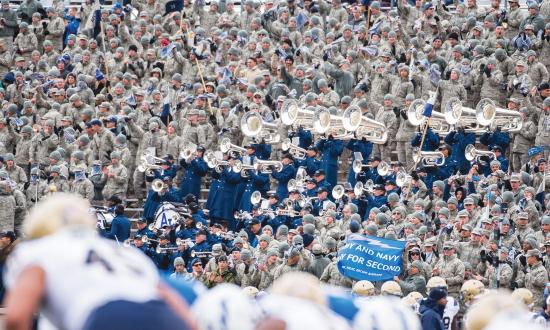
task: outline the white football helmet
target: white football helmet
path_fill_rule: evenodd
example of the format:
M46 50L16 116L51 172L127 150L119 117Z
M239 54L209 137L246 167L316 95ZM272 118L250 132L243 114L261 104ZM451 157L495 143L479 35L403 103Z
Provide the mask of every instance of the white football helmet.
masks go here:
M421 326L418 318L412 309L398 302L395 298L386 296L372 297L367 304L361 304L360 309L352 323L353 329L358 330L420 330Z

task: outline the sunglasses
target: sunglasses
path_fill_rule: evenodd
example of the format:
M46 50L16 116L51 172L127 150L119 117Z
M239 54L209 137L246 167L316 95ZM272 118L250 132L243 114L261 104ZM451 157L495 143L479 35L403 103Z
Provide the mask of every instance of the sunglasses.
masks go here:
M415 252L411 253L412 256L417 255L418 256L421 254L417 252Z

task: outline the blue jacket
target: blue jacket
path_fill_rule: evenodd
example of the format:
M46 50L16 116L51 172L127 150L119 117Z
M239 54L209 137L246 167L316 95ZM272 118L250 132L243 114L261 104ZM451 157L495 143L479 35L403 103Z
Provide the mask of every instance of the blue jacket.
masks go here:
M355 152L360 152L364 161L365 161L369 158L372 151L373 145L371 142L361 140L351 139L346 146L346 148L353 152L352 157L352 162L349 169L348 182L353 186L357 183L356 177L356 173L352 170L353 161L355 161Z
M216 216L228 221L231 228L233 230L234 211L236 206L235 201L238 183L241 181L241 177L240 173L236 173L228 168L224 168L221 174L222 184L223 188L220 186L221 194L217 194L214 203L214 208L216 212Z
M316 186L317 188L317 190L323 187L326 188L329 194L329 198L330 198L333 186L326 179L324 179L322 180L317 182Z
M296 176L296 169L292 163L284 166L281 172L274 172L271 174L273 178L277 180L278 182L277 188L276 192L279 197L279 201L287 197L288 197L288 190L287 186L288 182Z
M317 159L313 157L309 157L307 156L306 158L302 160L296 159L295 162L296 167L304 167L307 173L310 177L313 177L314 173L320 168L321 164L321 162Z
M109 239L116 240L121 243L130 238L130 234L131 222L127 217L123 215L119 215L112 220L110 232L105 232L104 236Z
M421 315L421 325L423 330L445 330L443 319L444 306L437 305L437 303L433 300L428 298L420 301L419 311Z
M475 133L459 133L455 131L451 131L445 138L445 143L449 144L452 148L452 152L450 157L456 161L458 168L462 174L467 174L471 167L471 163L465 157L464 151L467 145L471 144L475 144L476 138Z
M181 198L179 193L176 189L170 188L164 195L160 195L156 192L150 189L148 192L146 200L144 206L143 217L149 221L147 222L153 221L157 210L162 202L181 202Z
M143 237L143 236L147 236L149 238L154 238L157 236L146 226L141 230L138 229L135 234L135 236L139 235Z
M192 194L198 199L200 198L201 178L205 176L208 171L208 167L206 163L203 158L194 158L188 165L184 160L180 161L182 166L185 170L184 178L181 182L180 188L180 192L182 199L188 194Z
M321 169L325 170L326 176L326 180L333 186L337 184L338 166L338 159L342 152L344 148L344 144L342 140L330 140L322 139L318 141L316 146L321 153Z
M312 134L309 130L305 130L301 127L300 127L297 132L296 134L289 134L290 139L296 135L299 137L299 142L298 146L302 148L306 149L312 144L313 140Z
M250 200L251 195L255 191L259 191L262 193L266 193L269 189L269 175L261 173L256 174L255 171L249 171L249 177L245 179L245 184L243 193L238 204L237 209L240 210L250 212L252 211L253 206Z
M258 144L253 144L251 145L255 147L256 153L255 151L255 155L258 159L265 160L269 160L271 155L272 149L271 145L264 143L260 143Z
M426 132L426 134L422 148L422 151L432 151L437 150L440 144L440 139L438 135L430 128L428 128ZM420 147L420 144L422 140L422 133L417 133L413 139L412 138L411 145L414 147Z
M372 195L368 194L370 195L366 195L367 206L365 211L364 220L368 220L368 216L370 212L371 209L375 207L379 208L384 205L387 204L387 198L385 195L377 196Z
M205 204L205 208L209 210L211 215L212 215L214 204L215 197L219 190L222 183L221 178L221 174L216 172L215 170L210 170L212 179L208 195L207 200Z
M498 129L494 132L486 132L480 136L480 143L487 146L491 150L494 146L498 146L502 149L502 154L505 154L508 147L510 143L510 136L508 132L503 132Z

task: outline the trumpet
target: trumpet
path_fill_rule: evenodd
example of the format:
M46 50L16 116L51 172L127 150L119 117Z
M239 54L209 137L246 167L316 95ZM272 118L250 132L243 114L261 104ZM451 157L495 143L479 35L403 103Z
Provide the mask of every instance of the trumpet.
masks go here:
M187 162L190 162L196 154L197 149L197 145L193 143L188 141L185 146L183 150L180 153L179 157Z
M298 201L299 206L302 208L304 208L307 204L311 204L314 201L320 199L317 197L309 197L305 198L301 197ZM301 194L300 196L302 196Z
M278 172L282 171L283 167L283 166L282 162L278 161L266 160L260 160L256 158L255 157L253 167L254 165L255 170L265 174L269 174L273 172L273 171Z
M387 128L383 123L373 120L365 116L363 116L360 108L356 106L351 106L346 109L342 117L342 126L347 131L355 133L355 137L359 139L364 138L372 143L381 144L386 143L388 136Z
M237 173L240 172L241 176L241 177L245 178L249 176L247 172L247 171L251 170L255 170L255 169L254 165L248 165L243 163L239 160L236 160L234 166L233 164L232 170Z
M492 159L496 159L496 157L495 153L491 151L487 151L476 149L474 145L470 144L465 148L465 157L468 161L472 162L473 161L477 161L482 157L488 157Z
M287 189L290 191L296 190L300 191L300 192L305 190L306 189L306 185L304 181L303 180L291 179L290 179L287 184Z
M436 151L421 151L416 147L413 151L413 160L416 164L421 163L425 167L443 166L445 163L445 158L442 152Z
M269 123L263 120L260 114L253 112L248 112L242 117L240 122L241 130L245 136L257 138L264 139L267 144L279 143L280 139L280 135L277 133L279 128L276 123Z
M158 243L161 241L152 239L145 235L146 236L142 236L141 241L145 244L149 244L150 242L154 242Z
M175 242L177 246L186 245L186 247L191 248L195 245L193 241L190 239L185 239L177 238Z
M124 246L122 247L128 247L135 246L135 244L134 244L132 239L128 239L124 241L122 245Z
M231 153L234 155L239 154L237 155L244 156L247 154L247 150L245 148L232 144L230 139L228 138L223 138L220 143L220 150L224 153Z
M229 167L230 165L228 161L218 160L215 155L213 151L210 150L205 153L204 158L205 162L206 162L208 167L210 168L214 168L218 173L221 173L223 169L222 167ZM232 167L232 170L235 171L235 167Z
M359 197L363 195L364 193L371 194L374 190L374 184L372 180L368 180L365 184L359 181L355 184L354 189L354 194Z
M163 247L157 246L155 250L155 251L157 254L166 253L171 253L178 250L180 248L176 247Z
M249 220L250 220L253 218L251 214L250 216L250 213L246 211L236 211L234 214L234 218L240 221Z
M300 215L300 212L292 209L285 208L283 209L278 209L277 211L277 215L293 217L296 217Z
M390 165L386 162L385 161L381 161L378 166L377 169L377 173L381 176L385 176L389 173L390 169ZM372 168L372 165L367 165L363 164L361 160L354 160L352 164L352 168L355 173L359 173L363 171L363 168Z
M231 232L217 232L215 235L215 236L220 237L225 240L233 240L235 238L235 234Z
M334 199L336 200L340 200L344 195L345 194L345 190L343 186L341 185L335 185L332 190L331 194Z
M287 150L294 158L299 159L305 159L307 154L307 150L296 145L292 143L290 139L288 138L284 140L283 140L281 145L281 149L286 152Z
M151 189L155 192L160 193L160 192L169 187L160 179L155 179L151 184Z
M212 254L212 252L204 251L199 251L201 252L195 251L191 251L190 256L193 258L197 257L198 258L203 258L210 257Z

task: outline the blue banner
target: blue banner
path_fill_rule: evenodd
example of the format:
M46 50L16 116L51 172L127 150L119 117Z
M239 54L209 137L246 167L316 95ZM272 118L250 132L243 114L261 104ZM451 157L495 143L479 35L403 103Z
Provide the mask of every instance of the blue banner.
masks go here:
M353 236L347 241L345 246L341 248L338 254L338 269L341 274L355 280L360 280L379 281L390 280L401 273L402 269L402 255L406 242L373 237L359 236Z

